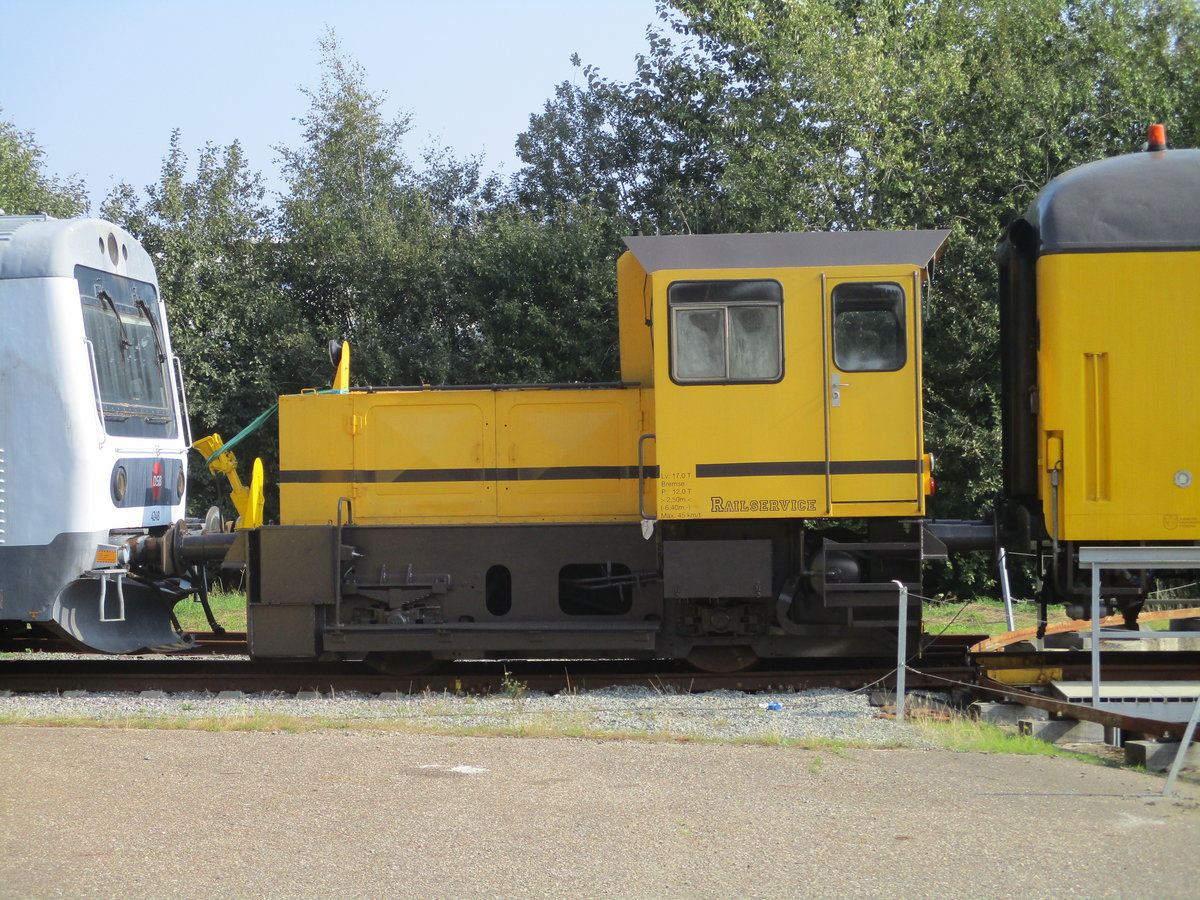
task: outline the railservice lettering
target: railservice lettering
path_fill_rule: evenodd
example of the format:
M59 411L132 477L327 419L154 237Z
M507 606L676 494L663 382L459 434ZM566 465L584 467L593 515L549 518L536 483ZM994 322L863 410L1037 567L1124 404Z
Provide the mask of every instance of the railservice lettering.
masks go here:
M726 499L722 497L716 496L711 498L711 513L779 512L816 512L816 499L783 498L779 499Z

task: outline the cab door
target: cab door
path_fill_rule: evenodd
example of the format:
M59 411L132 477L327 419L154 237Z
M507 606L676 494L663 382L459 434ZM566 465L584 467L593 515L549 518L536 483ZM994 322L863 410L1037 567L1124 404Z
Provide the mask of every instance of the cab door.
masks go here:
M890 276L823 278L823 307L825 323L825 374L827 417L827 476L832 504L857 504L854 508L840 510L841 514L869 513L868 503L897 503L921 505L922 415L920 387L920 347L918 338L917 275L910 270Z

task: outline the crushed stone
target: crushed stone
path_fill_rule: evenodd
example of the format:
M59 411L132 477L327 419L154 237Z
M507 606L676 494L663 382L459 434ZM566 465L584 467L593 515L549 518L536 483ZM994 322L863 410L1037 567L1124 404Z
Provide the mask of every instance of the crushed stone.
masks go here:
M75 696L52 694L16 694L0 698L0 714L7 722L49 722L65 719L116 723L123 719L162 720L253 717L274 715L337 722L351 729L358 720L375 729L394 721L398 727L448 733L493 730L513 733L608 734L633 737L776 742L824 740L858 746L928 748L935 745L910 726L881 717L865 693L822 688L794 693L747 693L725 690L694 694L624 686L550 695L535 691L483 696L428 692L410 695L347 693L298 696L278 693L221 698L212 693L181 693L158 696L126 692L98 692Z

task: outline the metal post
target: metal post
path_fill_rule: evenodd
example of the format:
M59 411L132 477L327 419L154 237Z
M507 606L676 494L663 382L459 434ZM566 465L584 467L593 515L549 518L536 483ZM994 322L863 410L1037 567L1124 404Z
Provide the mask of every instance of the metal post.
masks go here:
M1094 709L1100 709L1100 567L1094 563L1091 567L1092 572L1091 633L1092 639L1091 658L1092 705Z
M1193 710L1163 789L1163 797L1173 795L1174 784L1195 734L1198 722L1200 722L1200 698L1198 698Z
M1007 569L1006 548L1001 547L999 551L999 574L1003 600L1005 605L1006 625L1009 632L1015 631L1015 620L1010 585Z
M908 604L908 588L897 579L892 582L897 585L899 592L897 659L896 692L896 722L903 723L905 716L906 667L907 655L906 638L907 634Z
M826 495L826 514L832 514L831 461L831 375L829 369L828 330L829 332L828 296L827 273L821 273L822 317L822 354L824 433L824 475Z

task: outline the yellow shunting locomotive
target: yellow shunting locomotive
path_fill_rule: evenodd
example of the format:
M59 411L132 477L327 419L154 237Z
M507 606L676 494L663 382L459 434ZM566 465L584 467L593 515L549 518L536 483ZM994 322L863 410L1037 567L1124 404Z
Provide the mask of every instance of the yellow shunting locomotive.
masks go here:
M1001 520L1010 545L1025 550L1032 543L1044 557L1043 596L1047 602L1064 603L1074 617L1085 618L1091 582L1078 568L1080 546L1190 544L1200 540L1200 367L1197 363L1200 328L1200 150L1167 150L1162 127L1153 125L1146 151L1094 162L1066 172L1045 186L1024 216L1006 230L999 251L1006 513ZM1112 573L1102 593L1133 624L1151 585L1148 570Z
M897 581L918 588L921 561L945 549L922 525L931 467L922 429L921 308L931 265L949 232L905 232L631 237L617 267L622 381L614 384L462 387L360 388L285 396L280 399L280 524L241 532L230 558L248 567L249 635L255 657L359 658L396 669L434 659L516 656L683 657L706 669L735 669L767 656L872 654L895 648ZM839 524L844 518L866 523L857 534ZM918 602L909 621L919 628Z

